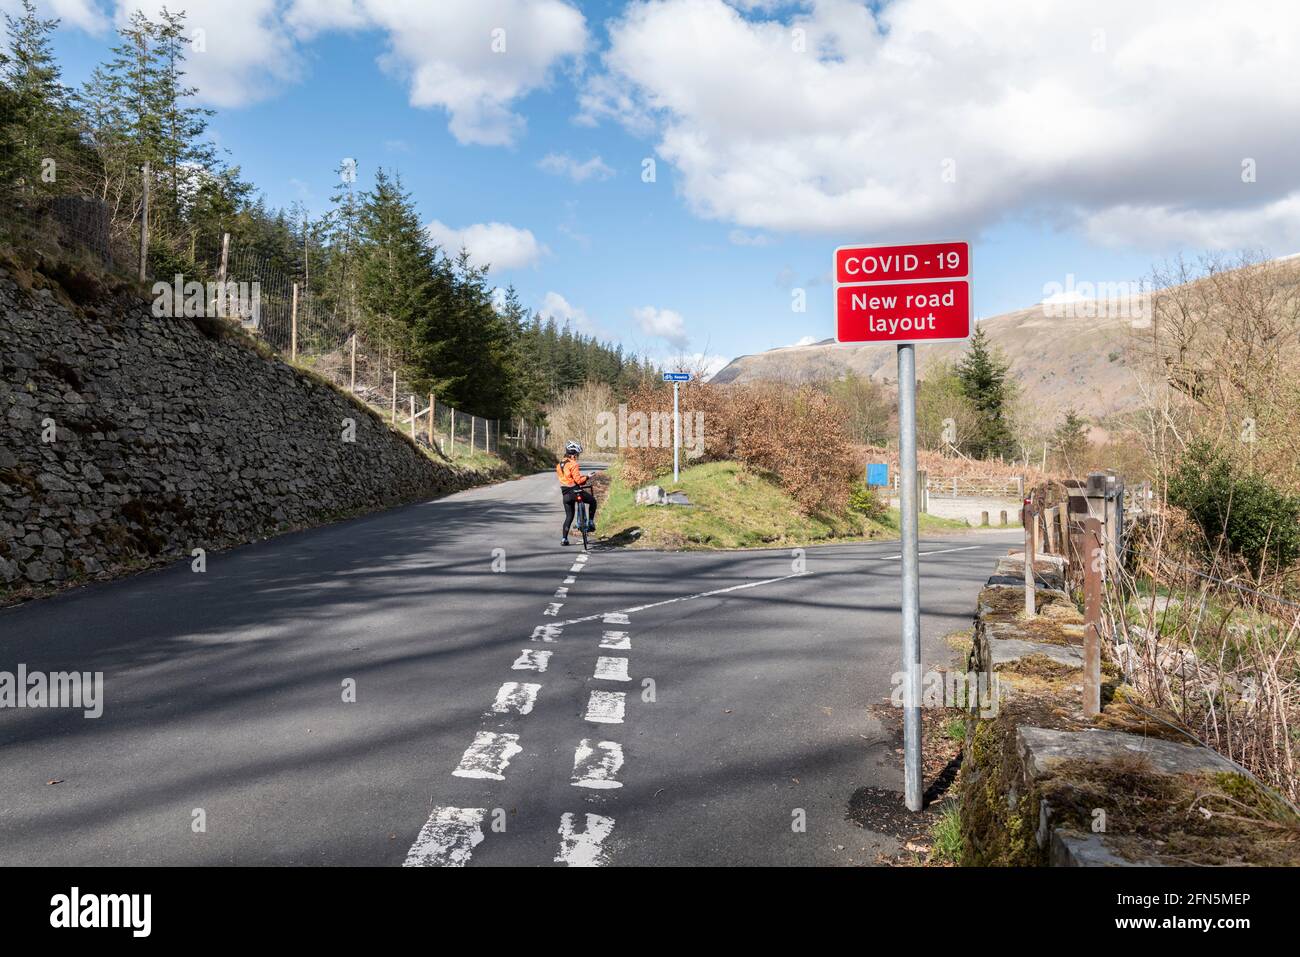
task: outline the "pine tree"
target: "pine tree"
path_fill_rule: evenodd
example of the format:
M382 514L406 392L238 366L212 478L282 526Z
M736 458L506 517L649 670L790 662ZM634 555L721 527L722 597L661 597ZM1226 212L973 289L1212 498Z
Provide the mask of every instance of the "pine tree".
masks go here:
M1011 407L1014 399L1014 385L1008 378L1009 364L999 355L988 341L986 332L978 326L965 352L955 369L963 394L976 410L978 421L970 444L974 457L986 459L1013 454L1016 447L1009 423Z
M1086 466L1085 458L1089 447L1089 442L1086 421L1073 409L1069 409L1052 434L1051 445L1060 457L1061 462L1066 472L1076 472Z
M57 179L59 162L76 143L76 118L71 106L70 92L61 81L61 71L53 56L50 38L60 21L39 18L32 0L23 0L22 11L18 17L5 13L7 48L0 56L0 80L3 86L3 111L0 116L0 181L7 185L21 181L26 192L40 191L52 178ZM45 160L54 160L52 167Z

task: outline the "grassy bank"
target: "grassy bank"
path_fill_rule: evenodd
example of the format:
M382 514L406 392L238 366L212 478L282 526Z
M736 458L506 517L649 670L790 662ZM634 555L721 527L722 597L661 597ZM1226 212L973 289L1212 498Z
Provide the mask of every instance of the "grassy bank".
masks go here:
M678 549L718 549L776 547L899 537L898 512L891 509L879 522L854 513L836 516L807 516L800 511L793 499L769 478L733 462L711 462L682 470L679 483L661 480L667 490L684 492L691 506L637 506L634 500L634 489L622 480L617 463L609 470L610 482L599 509L600 538L641 548ZM964 523L921 515L921 533L957 532L968 527Z

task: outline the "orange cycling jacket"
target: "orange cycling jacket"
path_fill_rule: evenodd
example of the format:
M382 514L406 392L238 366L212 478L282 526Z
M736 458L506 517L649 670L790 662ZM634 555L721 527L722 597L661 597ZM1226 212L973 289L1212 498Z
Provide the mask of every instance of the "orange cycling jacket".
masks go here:
M557 465L556 472L562 487L580 486L587 483L587 478L581 474L578 462L573 459L567 459Z

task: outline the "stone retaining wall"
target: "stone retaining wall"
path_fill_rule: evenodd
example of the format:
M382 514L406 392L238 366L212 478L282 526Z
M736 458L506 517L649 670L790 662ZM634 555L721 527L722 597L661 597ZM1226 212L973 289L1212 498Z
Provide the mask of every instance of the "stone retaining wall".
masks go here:
M1066 589L1062 559L1047 555L1034 563L1038 615L1030 621L1024 617L1024 555L1013 552L1002 560L980 596L968 670L994 676L1002 692L996 716L981 720L976 709L968 720L959 796L965 865L1117 866L1195 864L1300 864L1300 819L1285 801L1227 759L1199 745L1146 707L1113 664L1103 661L1102 715L1090 720L1082 714L1082 651L1084 620Z
M0 600L67 582L106 576L190 555L193 549L215 550L357 513L448 493L495 477L433 461L364 406L312 376L258 350L254 341L224 320L158 319L136 291L122 284L110 289L89 275L33 272L11 264L0 272ZM343 441L349 421L355 426L355 441Z

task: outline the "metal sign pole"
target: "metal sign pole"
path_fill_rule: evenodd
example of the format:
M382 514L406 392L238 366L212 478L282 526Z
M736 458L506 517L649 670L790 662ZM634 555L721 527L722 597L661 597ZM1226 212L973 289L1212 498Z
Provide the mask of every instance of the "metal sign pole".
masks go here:
M679 481L680 424L679 403L679 383L674 381L673 386L674 396L673 419L673 431L674 453L673 463L674 485Z
M922 807L921 717L921 657L920 653L917 482L915 344L900 344L897 348L898 370L900 523L902 564L902 652L905 680L904 713L904 786L906 807L912 811L920 811Z

